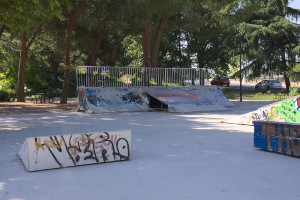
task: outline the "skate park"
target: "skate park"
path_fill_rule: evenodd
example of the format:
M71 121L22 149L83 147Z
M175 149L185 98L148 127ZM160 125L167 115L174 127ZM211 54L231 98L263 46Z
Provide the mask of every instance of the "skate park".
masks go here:
M0 115L2 123L0 127L1 168L6 170L0 170L0 197L4 199L41 199L41 195L46 199L62 198L67 199L96 199L100 198L113 199L282 199L294 198L300 196L297 186L299 178L295 172L291 170L291 166L297 166L299 160L297 157L263 151L254 147L254 127L250 125L241 125L241 123L227 123L232 120L274 104L273 102L250 102L226 101L227 106L223 106L224 102L219 102L220 106L217 110L212 106L218 103L207 100L207 96L218 93L217 87L197 86L182 87L177 88L164 86L159 89L152 89L143 86L136 89L125 87L116 88L121 99L128 103L123 106L113 106L113 113L102 110L96 112L100 106L80 112L12 114ZM17 154L26 138L35 137L44 137L58 135L82 134L111 131L116 132L122 130L131 130L131 158L125 161L97 164L29 172L23 162ZM78 92L93 105L105 105L106 101L102 94L109 95L105 88L96 89L90 87L84 90L96 95L88 95ZM199 111L191 112L191 104L194 110L198 106L209 107ZM186 110L169 111L169 105L180 105L174 108ZM78 98L78 107L88 103L83 102ZM149 104L141 108L136 105L144 105L140 99ZM195 87L204 87L204 90L196 90ZM140 110L125 110L129 107ZM204 98L201 94L209 94ZM149 107L151 100L154 105ZM188 107L181 106L184 102ZM190 93L192 87L195 92Z

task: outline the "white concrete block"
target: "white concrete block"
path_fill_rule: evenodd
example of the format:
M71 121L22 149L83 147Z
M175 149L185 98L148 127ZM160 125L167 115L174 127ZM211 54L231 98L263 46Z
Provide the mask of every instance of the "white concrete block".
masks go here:
M28 171L33 171L58 168L92 164L98 164L116 161L129 160L131 155L131 130L123 130L121 131L114 131L94 133L49 136L26 138L26 139L18 154L24 163Z

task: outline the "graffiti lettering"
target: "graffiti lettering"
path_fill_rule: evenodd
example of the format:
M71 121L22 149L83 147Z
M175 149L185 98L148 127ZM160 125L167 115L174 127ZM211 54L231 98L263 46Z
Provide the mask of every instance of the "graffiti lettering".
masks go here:
M258 148L271 151L280 153L287 154L300 157L300 135L299 131L300 129L300 125L296 124L288 123L283 123L273 122L262 121L258 122L254 122L254 146Z
M143 102L141 97L135 92L130 92L122 96L122 100L127 103L130 104L140 104L140 106Z
M279 118L284 120L287 122L295 123L299 123L300 121L300 112L297 107L298 106L299 98L298 98L294 100L293 99L287 102L283 102L281 105L277 106L274 108L274 112Z
M74 166L80 165L86 162L91 163L99 163L97 164L108 162L120 160L128 160L130 157L130 144L127 139L116 134L110 135L107 131L102 133L84 134L72 136L74 135L60 136L52 136L44 138L35 138L35 145L36 159L38 159L39 152L43 151L48 149L48 150L55 161L60 168L64 165L60 158L67 154L67 156L72 162Z
M252 116L253 121L269 121L269 119L270 119L268 115L268 111L267 110L263 110L263 111L253 113Z

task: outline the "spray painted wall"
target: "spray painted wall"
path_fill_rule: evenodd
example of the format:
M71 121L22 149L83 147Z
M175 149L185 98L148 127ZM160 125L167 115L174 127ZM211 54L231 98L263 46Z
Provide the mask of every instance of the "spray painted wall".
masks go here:
M227 110L225 107L235 105L227 99L219 88L215 87L143 87L121 88L104 88L82 87L78 89L78 110L82 110L88 113L116 112L121 111L148 111L152 110L149 106L148 94L168 105L168 112L178 112L182 113L187 112L200 112L204 111Z
M148 88L143 88L147 93L148 94L158 100L168 105L168 112L176 112L180 113L195 112L213 111L220 110L225 110L228 108L226 108L222 105L210 102L207 97L208 96L199 96L190 92L188 92L184 89L182 89L187 87L150 87ZM205 87L202 87L198 89L201 90L201 88L206 89ZM214 90L213 93L215 92Z
M254 147L261 149L279 153L300 157L300 124L284 123L277 122L259 121L254 121Z
M90 113L112 112L119 111L146 111L150 110L147 96L141 89L137 88L79 88L77 94L78 92L78 110L83 110Z
M255 121L259 121L257 120L264 121L284 122L293 123L300 123L300 95L295 97L284 100L258 109L254 111L250 112L238 117L231 119L225 122L231 123L244 124L252 125L254 120Z
M130 159L131 153L131 130L124 130L122 131L91 133L83 134L63 135L27 138L19 152L19 155L23 161L26 167L30 171L34 171L48 169L67 167L91 164L97 164Z
M205 98L212 103L221 106L234 106L234 104L228 100L220 88L215 86L201 86L197 87L181 87L181 89L186 91L187 93L196 95L200 97L204 97Z

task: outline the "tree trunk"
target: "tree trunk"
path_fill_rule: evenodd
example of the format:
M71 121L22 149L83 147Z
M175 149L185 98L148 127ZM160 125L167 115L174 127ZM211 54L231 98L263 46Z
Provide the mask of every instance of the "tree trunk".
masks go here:
M151 56L151 67L158 67L158 60L157 62L158 55L158 51L160 44L160 42L162 37L163 31L167 21L167 16L163 16L165 17L162 17L156 32L156 34L152 49Z
M283 74L284 80L285 78L286 89L288 93L290 92L290 88L289 87L291 86L289 77L287 75L285 71Z
M20 54L18 76L17 95L17 101L20 102L25 102L25 94L24 90L25 82L25 77L26 61L27 53L34 41L40 31L42 27L40 24L35 31L33 35L28 44L26 44L27 42L27 31L24 30L22 34L22 48Z
M282 64L282 68L283 74L285 81L286 89L289 94L290 90L289 87L291 86L289 78L286 73L287 73L288 69L287 62L285 56L285 49L283 46L281 49L281 55L282 61L281 59Z
M27 49L26 44L27 36L27 32L25 31L23 31L22 36L22 48L20 54L19 66L18 73L18 77L17 94L17 101L20 102L25 102L25 94L24 90L25 80L25 73L26 63Z
M144 56L144 61L145 67L150 67L151 65L149 55L150 57L150 42L151 36L150 38L151 30L151 18L149 18L148 17L147 22L145 29L144 42L144 47L143 45L144 49L143 48L144 52L143 58Z
M3 33L6 27L6 25L2 25L0 29L0 40L1 38Z
M54 59L51 63L53 76L53 81L56 88L58 81L58 69L59 63L55 60Z
M70 54L71 38L72 32L75 22L75 14L76 4L76 0L73 0L72 2L74 7L73 8L69 17L69 21L67 29L66 47L65 50L65 66L64 79L63 86L62 90L60 103L63 104L67 104L68 91L69 87L70 75Z
M143 85L145 86L149 86L149 79L150 81L149 75L150 77L149 72L151 72L147 69L151 66L150 59L150 43L151 35L150 37L151 31L151 18L150 16L147 20L147 23L145 29L144 38L143 55L144 60L144 64L146 68L143 75Z
M91 54L90 64L88 65L92 66L96 66L96 62L97 56L101 43L102 40L106 29L106 24L100 31L98 35L97 41Z
M105 61L104 66L107 66L112 60L112 59L116 54L118 50L121 45L122 41L127 37L130 32L130 28L121 38L113 50L110 56L106 62Z

